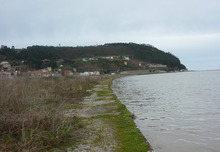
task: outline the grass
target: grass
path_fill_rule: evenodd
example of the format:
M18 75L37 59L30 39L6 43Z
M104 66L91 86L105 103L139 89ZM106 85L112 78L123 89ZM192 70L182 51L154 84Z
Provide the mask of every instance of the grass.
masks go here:
M108 94L111 92L104 90L105 91L101 90L103 91L97 91L97 96L101 97L105 97L110 95Z
M107 77L74 77L70 78L66 77L61 77L59 78L51 78L39 79L21 78L0 80L0 151L48 151L48 150L63 146L71 141L70 144L74 144L75 139L80 138L76 131L81 127L81 122L79 118L75 117L71 118L66 117L65 112L73 107L77 106L77 103L85 96L89 94L86 90L90 89L101 81L107 79Z
M115 95L113 95L117 103L118 107L118 111L122 112L121 113L121 114L117 116L112 119L117 129L116 130L116 136L119 141L121 141L120 147L118 149L119 152L132 152L136 151L141 152L148 152L146 151L150 150L150 146L146 141L146 140L143 136L140 131L136 126L133 120L134 116L133 114L128 111L125 105L121 104L121 103L117 98Z
M110 86L112 81L112 80L104 82L109 86L108 90L101 91L97 91L97 93L100 97L109 96L109 93L112 97L111 100L115 100L117 102L113 104L110 105L117 105L118 107L118 111L121 114L117 115L104 115L93 117L94 118L92 119L97 118L105 120L106 123L110 123L113 128L114 126L115 130L115 135L119 143L119 147L115 150L121 152L136 152L134 151L141 152L146 152L150 150L151 149L149 144L148 144L138 128L136 126L133 120L134 116L135 115L131 113L127 110L126 106L121 103L114 94L111 94L113 92Z
M121 144L118 150L118 151L123 152L132 152L136 151L141 152L147 152L150 148L150 147L146 142L146 140L142 135L139 129L137 129L135 124L134 123L132 118L132 114L127 110L125 106L121 105L118 110L122 113L119 116L115 117L115 118L114 122L117 128L117 132L116 132L118 140L121 141Z

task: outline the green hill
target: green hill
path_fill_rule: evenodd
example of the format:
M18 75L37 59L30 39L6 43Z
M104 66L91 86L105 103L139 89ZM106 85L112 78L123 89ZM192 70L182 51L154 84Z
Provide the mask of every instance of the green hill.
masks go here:
M127 43L111 43L107 44L95 46L75 47L64 47L42 46L31 46L24 49L19 50L13 48L11 49L5 46L0 49L0 61L6 60L10 62L12 66L24 64L32 68L38 69L42 68L46 66L51 66L56 69L61 63L67 69L77 68L79 72L80 71L91 70L115 71L128 70L135 70L141 68L138 64L146 65L149 64L160 64L167 65L169 70L178 69L185 69L186 67L182 64L178 58L170 53L167 53L156 48L150 45L143 44ZM127 65L124 63L123 56L129 57L130 60L128 61ZM112 60L104 59L103 57L116 57ZM83 58L89 61L82 61Z

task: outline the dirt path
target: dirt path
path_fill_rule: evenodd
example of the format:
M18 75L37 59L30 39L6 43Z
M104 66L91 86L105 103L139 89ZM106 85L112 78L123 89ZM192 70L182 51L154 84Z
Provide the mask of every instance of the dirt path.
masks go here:
M105 117L112 116L120 114L117 109L118 109L118 107L115 100L112 100L112 93L109 88L110 87L106 84L101 84L103 85L97 85L91 90L91 95L87 97L85 97L80 106L75 109L73 109L66 114L70 117L72 116L70 115L75 115L82 119L82 122L84 127L80 130L80 132L84 138L75 144L74 148L69 148L68 151L69 152L111 152L115 151L118 146L115 136L115 130L114 125L111 124L111 122L106 121Z

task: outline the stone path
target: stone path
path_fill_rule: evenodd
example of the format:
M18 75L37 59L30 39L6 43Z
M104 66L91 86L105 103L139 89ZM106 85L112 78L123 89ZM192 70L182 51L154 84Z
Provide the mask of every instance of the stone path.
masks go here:
M114 125L110 124L112 123L107 121L103 117L107 115L111 115L112 116L120 114L117 110L116 100L112 100L112 93L109 88L107 84L101 84L103 85L98 85L93 88L92 93L90 96L84 98L83 102L81 104L78 108L70 110L67 114L70 117L75 115L82 119L83 125L84 126L80 131L83 137L84 138L73 147L75 148L70 148L69 147L68 152L111 152L116 151L116 149L118 145L115 136L115 132Z

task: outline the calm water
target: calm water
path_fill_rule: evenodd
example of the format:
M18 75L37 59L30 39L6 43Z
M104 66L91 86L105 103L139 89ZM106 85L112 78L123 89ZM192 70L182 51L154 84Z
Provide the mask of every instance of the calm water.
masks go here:
M196 72L174 73L149 75L131 76L118 79L114 81L112 87L116 95L129 110L134 113L136 117L135 122L143 134L151 144L155 152L220 152L220 71L208 71L204 72Z

